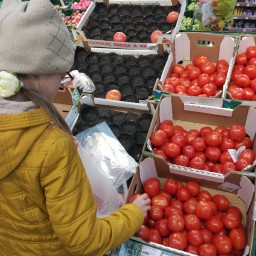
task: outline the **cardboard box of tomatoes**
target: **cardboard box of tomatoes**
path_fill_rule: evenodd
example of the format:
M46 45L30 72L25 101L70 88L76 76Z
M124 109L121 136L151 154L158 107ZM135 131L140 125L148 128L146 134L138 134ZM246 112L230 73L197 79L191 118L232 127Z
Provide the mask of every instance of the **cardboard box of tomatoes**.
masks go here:
M255 106L256 104L256 37L251 35L240 35L238 43L238 47L235 53L235 58L232 64L232 71L225 86L223 97L227 101L232 103L232 100L236 104L240 102L241 104Z
M177 94L183 97L188 96L193 103L197 97L204 98L221 98L226 83L226 79L233 66L228 64L232 62L235 49L238 40L236 36L217 34L190 32L177 34L172 45L172 50L168 60L164 71L159 79L156 83L154 89L154 94L155 100L159 101L162 94ZM209 106L213 103L209 101Z
M242 171L245 173L255 171L255 140L256 128L254 124L256 117L256 109L249 106L240 105L233 109L229 109L209 106L191 103L176 95L163 95L154 114L145 145L144 146L143 154L147 156L155 156L164 158L169 165L170 172L174 174L180 173L185 176L211 181L220 180L224 181L226 173L230 171ZM245 155L249 156L248 159Z
M143 159L140 163L138 171L134 176L130 186L127 201L135 194L141 194L147 191L151 196L151 201L152 207L148 214L149 218L144 221L144 232L135 234L140 237L134 237L119 247L112 255L144 255L153 256L157 255L161 256L166 255L219 255L223 254L232 255L251 255L254 228L255 196L254 190L255 184L246 177L242 176L237 173L229 173L224 180L220 179L213 182L184 176L181 174L173 174L169 172L169 167L162 159L149 157ZM170 198L163 196L167 201L166 205L156 201L156 197L161 193L158 190L171 194ZM164 214L162 217L152 210L158 204ZM189 202L196 202L194 214L193 207L187 207ZM173 219L179 219L184 219L178 223L181 225L174 225ZM184 193L179 192L189 191L189 198L186 199ZM160 184L159 188L152 179L157 179ZM176 185L180 189L174 189ZM155 224L151 221L155 218ZM216 206L211 208L210 204ZM167 210L168 206L172 211ZM167 218L167 222L162 220ZM167 226L167 230L164 224L164 222ZM141 239L143 236L145 240ZM204 243L208 245L201 245Z
M148 49L157 48L157 43L161 43L161 36L158 41L158 37L168 32L171 36L172 41L176 33L178 33L186 7L186 1L180 0L159 0L161 1L145 0L120 1L112 0L96 0L90 6L81 20L79 30L83 30L84 37L88 44L92 47L114 48L137 49L143 50ZM174 6L174 10L170 9L171 16L167 19L167 14L163 7L171 7ZM170 40L165 40L164 42L169 44Z

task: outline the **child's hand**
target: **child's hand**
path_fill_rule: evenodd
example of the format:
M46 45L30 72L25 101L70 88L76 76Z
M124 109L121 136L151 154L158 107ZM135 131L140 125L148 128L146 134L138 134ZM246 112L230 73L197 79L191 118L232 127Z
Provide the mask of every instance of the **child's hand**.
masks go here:
M151 203L150 199L146 193L145 193L135 199L133 202L133 204L137 205L142 211L145 219L146 215L147 216L148 209L149 211L151 207L150 205L150 201Z

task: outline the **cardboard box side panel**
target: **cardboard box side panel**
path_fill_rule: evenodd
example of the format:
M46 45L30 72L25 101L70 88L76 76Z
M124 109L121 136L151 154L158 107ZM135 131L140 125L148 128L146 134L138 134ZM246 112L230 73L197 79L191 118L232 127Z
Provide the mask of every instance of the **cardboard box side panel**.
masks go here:
M255 46L256 44L256 37L254 36L240 36L239 41L239 43L238 52L236 53L240 54L246 51L246 49L250 46Z
M221 114L219 115L212 115L205 113L186 111L184 110L184 106L180 97L173 96L172 98L172 102L173 110L172 108L173 115L173 119L177 120L190 122L193 123L200 123L210 125L222 125L228 127L230 127L233 123L242 124L244 125L246 121L248 110L248 108L244 106L246 108L239 108L239 111L233 111L233 113L232 117L222 116Z
M73 105L72 98L70 93L68 89L66 88L62 89L64 90L59 90L59 91L54 97L52 100L53 103L56 103L69 105Z

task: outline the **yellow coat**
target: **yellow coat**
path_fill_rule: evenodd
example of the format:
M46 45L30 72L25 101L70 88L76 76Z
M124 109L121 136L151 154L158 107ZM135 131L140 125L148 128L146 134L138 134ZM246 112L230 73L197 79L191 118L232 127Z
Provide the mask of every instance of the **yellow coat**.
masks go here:
M127 204L111 215L102 219L96 219L96 207L87 177L72 138L51 123L48 114L42 109L37 109L33 111L10 115L0 115L0 256L47 256L88 255L93 256L102 255L130 238L139 228L143 221L143 216L141 210L133 204Z

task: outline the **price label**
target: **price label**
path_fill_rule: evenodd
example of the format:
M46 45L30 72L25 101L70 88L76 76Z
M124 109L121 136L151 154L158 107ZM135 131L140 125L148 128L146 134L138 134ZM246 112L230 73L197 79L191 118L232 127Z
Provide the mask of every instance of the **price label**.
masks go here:
M161 250L159 250L155 248L150 247L145 245L143 245L140 256L161 256Z

